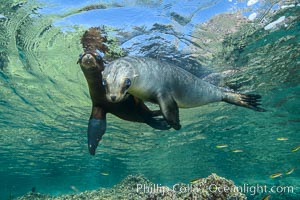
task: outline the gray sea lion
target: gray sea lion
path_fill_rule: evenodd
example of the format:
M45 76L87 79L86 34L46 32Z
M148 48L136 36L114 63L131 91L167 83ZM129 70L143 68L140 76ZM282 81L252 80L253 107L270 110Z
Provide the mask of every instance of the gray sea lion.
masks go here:
M218 87L206 82L183 69L174 65L154 59L142 57L124 57L114 61L103 70L103 79L102 83L106 90L106 95L108 100L115 103L122 101L126 97L128 93L137 97L145 101L148 101L159 104L161 110L166 120L174 129L179 130L181 127L179 120L179 108L189 108L201 106L210 103L224 101L228 103L244 107L258 111L266 111L259 107L260 95L250 94L241 94Z

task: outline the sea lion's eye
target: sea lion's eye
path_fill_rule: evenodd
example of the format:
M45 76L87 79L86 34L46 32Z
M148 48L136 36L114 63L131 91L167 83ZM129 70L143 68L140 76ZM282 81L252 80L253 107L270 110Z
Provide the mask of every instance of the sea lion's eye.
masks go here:
M126 78L124 82L125 87L128 88L129 88L131 84L131 80L128 78Z
M104 58L104 53L103 53L97 49L96 48L96 53L94 54L97 60L102 60L103 56Z
M102 60L102 58L99 54L95 53L93 54L96 60Z
M102 57L98 55L96 56L96 60L100 60L101 62L102 58Z
M107 82L104 78L102 81L102 85L105 86L107 86Z

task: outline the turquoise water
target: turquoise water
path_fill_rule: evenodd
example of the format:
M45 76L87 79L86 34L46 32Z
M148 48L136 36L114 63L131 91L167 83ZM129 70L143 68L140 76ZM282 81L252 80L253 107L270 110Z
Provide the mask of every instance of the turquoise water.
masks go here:
M38 192L55 195L74 193L73 185L80 191L113 186L129 174L142 174L155 183L170 186L178 182L185 182L214 173L232 180L238 185L293 186L293 194L286 192L272 194L273 199L300 199L300 150L292 153L291 149L300 145L299 80L300 6L294 6L294 1L266 1L247 6L247 1L186 1L85 1L8 1L2 0L0 6L0 152L1 159L0 172L0 199L8 199L9 195L21 196L35 187ZM123 121L111 115L108 116L108 127L95 156L90 156L87 149L86 133L91 104L85 78L76 62L81 51L80 36L91 26L104 26L108 36L116 40L124 50L125 54L155 57L175 63L199 76L222 86L235 86L239 92L261 94L263 107L269 112L260 113L223 103L218 103L192 109L180 110L182 129L178 131L171 130L163 131L154 130L146 125ZM274 179L268 177L278 171L285 175ZM245 19L252 13L257 13L257 18L251 21ZM265 194L253 195L246 193L250 199L259 198ZM209 79L211 73L216 73L219 81ZM284 173L294 168L294 172L288 175ZM215 148L223 144L229 145L225 148ZM233 150L243 150L236 154ZM232 13L219 16L220 13Z

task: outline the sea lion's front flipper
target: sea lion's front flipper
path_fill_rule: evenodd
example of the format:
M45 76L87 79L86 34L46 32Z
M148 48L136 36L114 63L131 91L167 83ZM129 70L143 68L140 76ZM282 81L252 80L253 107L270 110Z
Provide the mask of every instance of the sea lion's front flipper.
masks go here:
M106 119L102 120L103 119L95 119L93 118L89 120L88 129L88 148L91 155L95 155L95 152L97 147L105 132L106 128Z
M98 107L93 107L93 108L90 120L89 119L88 130L88 135L87 133L88 139L88 146L89 152L91 155L95 155L95 153L96 149L104 134L106 130L106 117L105 113L103 109Z
M174 99L170 95L166 94L160 94L162 95L158 95L158 103L163 114L166 120L170 125L172 127L176 130L179 130L181 127L179 117L179 110L177 104Z

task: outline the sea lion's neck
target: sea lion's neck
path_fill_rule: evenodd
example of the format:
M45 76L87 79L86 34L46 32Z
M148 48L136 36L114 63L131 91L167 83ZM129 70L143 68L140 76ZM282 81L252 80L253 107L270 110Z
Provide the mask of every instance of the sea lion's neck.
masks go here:
M105 89L102 85L102 71L97 69L98 70L84 71L83 72L88 84L91 98L92 99L94 103L99 102L104 100L102 99L106 99L105 96Z
M82 70L82 72L83 72L86 79L89 84L94 84L92 83L102 81L102 70L98 69L95 69L91 70Z

